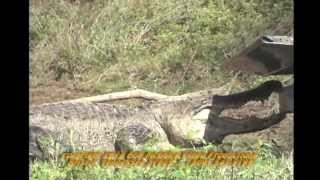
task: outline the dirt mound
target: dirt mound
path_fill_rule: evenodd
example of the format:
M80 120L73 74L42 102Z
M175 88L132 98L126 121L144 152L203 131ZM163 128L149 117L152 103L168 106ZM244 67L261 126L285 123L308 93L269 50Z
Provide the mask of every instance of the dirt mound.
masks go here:
M245 147L252 146L254 150L255 145L259 144L258 141L265 142L276 147L278 151L284 152L288 152L292 151L293 147L294 140L293 136L294 114L287 114L286 118L279 123L272 126L266 129L260 131L242 134L234 135L227 136L224 141L225 143L237 141L241 142L239 146L247 146ZM239 120L249 116L254 116L258 117L263 118L269 115L273 110L275 105L270 101L264 102L250 102L238 109L233 109L227 110L221 114L224 116L232 117Z

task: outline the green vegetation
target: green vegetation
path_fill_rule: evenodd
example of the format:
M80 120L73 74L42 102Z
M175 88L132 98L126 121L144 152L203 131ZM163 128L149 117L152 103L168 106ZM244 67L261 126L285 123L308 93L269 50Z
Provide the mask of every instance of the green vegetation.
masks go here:
M32 179L95 179L99 180L106 179L125 179L123 180L132 179L218 179L216 180L225 179L266 179L270 180L283 179L293 179L293 162L292 155L277 155L273 151L271 146L267 144L261 144L258 153L258 158L251 166L247 167L236 166L232 167L228 166L214 167L194 167L185 165L171 166L167 168L161 167L123 167L119 168L113 167L101 167L99 166L82 168L80 167L67 167L64 163L57 161L52 161L46 162L36 161L32 166ZM218 147L212 146L206 150L212 150L217 151Z
M63 0L51 0L45 1L33 0L30 9L30 67L31 87L48 84L53 81L65 82L71 88L94 92L103 93L139 88L172 95L210 88L218 87L230 81L232 77L219 71L219 65L228 57L232 56L250 43L258 36L264 34L282 34L292 27L293 7L293 0L245 0L241 1L207 0L194 1L176 0L155 1L141 0L99 0L89 1L82 0L73 3ZM254 78L242 82L253 82Z
M285 35L293 26L293 0L200 0L196 1L176 0L150 1L146 0L80 0L73 3L66 0L31 0L30 15L30 69L31 87L48 86L53 82L62 82L70 88L89 92L104 93L139 88L170 95L174 95L211 88L219 87L231 81L233 75L221 72L219 66L227 58L234 55L253 41L257 36L267 34ZM232 179L288 179L293 179L293 161L291 156L283 155L275 155L269 147L261 144L258 159L250 168L230 167L213 168L171 167L167 169L158 167L152 168L105 168L97 167L85 169L64 167L62 162L56 159L46 162L37 161L32 164L32 179ZM264 78L252 76L241 75L233 85L234 91L254 86L273 77Z

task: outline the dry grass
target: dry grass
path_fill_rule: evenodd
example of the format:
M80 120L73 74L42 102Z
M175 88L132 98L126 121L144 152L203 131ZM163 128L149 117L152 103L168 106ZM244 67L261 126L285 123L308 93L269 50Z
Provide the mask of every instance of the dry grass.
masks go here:
M290 25L292 16L292 1L271 2L262 0L234 2L230 1L174 1L170 0L162 1L131 0L109 1L98 0L92 1L80 1L72 3L63 0L35 1L30 8L30 66L31 88L49 85L53 81L63 82L69 89L79 89L90 93L104 93L139 88L171 95L175 95L203 89L218 87L230 81L229 75L219 72L219 66L228 56L233 55L251 42L257 35L270 34L280 25ZM258 78L242 79L240 87L244 84Z

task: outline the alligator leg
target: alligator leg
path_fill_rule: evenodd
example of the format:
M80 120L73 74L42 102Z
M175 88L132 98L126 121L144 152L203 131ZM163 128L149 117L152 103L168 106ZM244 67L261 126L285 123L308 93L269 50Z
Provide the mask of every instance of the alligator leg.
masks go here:
M42 128L37 126L30 126L29 129L29 160L33 160L32 161L37 159L44 160L51 159L49 158L53 155L59 155L59 151L63 152L67 152L71 150L70 146L57 139L56 140L57 134L47 129ZM54 152L49 151L47 150L51 148L53 148ZM57 153L55 154L50 154L52 153Z
M29 156L31 160L33 160L37 158L41 159L45 159L46 157L44 150L42 148L41 141L40 143L40 138L44 137L48 137L48 139L51 135L51 132L37 126L30 126L29 130Z
M154 116L155 120L158 122L161 127L165 132L167 136L168 140L172 145L181 147L182 148L187 148L202 147L207 145L206 142L203 141L198 139L197 140L184 138L184 137L180 135L172 125L173 124L169 123L167 117L163 116Z

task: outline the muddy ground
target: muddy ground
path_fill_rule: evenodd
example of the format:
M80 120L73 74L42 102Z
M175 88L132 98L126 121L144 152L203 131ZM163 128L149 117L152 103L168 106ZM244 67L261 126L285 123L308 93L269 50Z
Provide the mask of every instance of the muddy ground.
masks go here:
M244 134L234 135L230 135L225 138L224 141L226 143L241 139L243 143L238 145L243 146L252 146L253 150L258 141L262 141L273 147L275 151L280 152L292 152L293 148L294 140L293 131L294 123L293 118L294 120L294 114L290 113L292 114L287 114L286 118L279 123L261 131L253 132ZM267 117L267 116L271 115L273 108L276 107L275 104L270 103L270 100L263 103L259 102L250 102L238 109L234 110L235 109L227 110L223 115L235 118L241 118L245 119L245 117L252 116L263 118Z
M30 99L30 104L32 105L36 105L46 103L58 102L59 101L75 99L83 97L92 96L97 95L97 93L91 92L86 92L84 91L67 88L66 84L59 82L50 82L48 84L30 88L30 95L29 93Z

